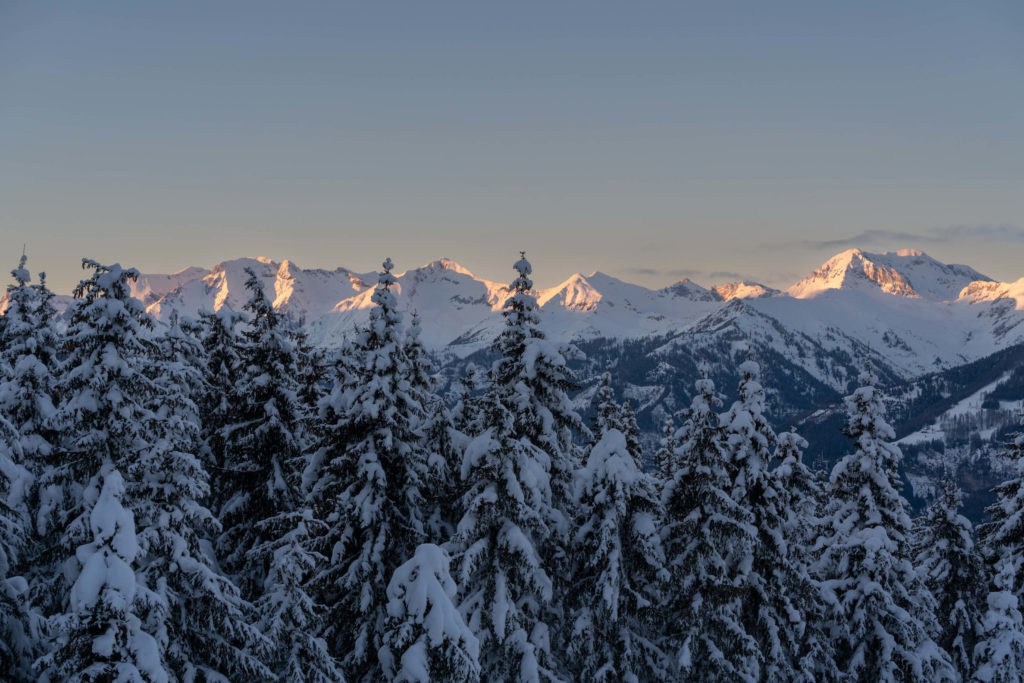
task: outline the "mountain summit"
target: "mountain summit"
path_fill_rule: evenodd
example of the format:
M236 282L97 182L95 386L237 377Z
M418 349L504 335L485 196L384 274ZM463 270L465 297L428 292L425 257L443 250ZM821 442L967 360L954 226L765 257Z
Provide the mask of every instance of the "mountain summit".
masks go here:
M972 282L980 281L991 282L992 279L967 266L944 264L917 250L909 249L878 254L864 252L859 249L850 249L831 258L818 269L788 289L789 296L802 299L814 297L828 290L843 289L856 289L882 292L903 297L920 297L940 301L949 301L957 298L960 292Z

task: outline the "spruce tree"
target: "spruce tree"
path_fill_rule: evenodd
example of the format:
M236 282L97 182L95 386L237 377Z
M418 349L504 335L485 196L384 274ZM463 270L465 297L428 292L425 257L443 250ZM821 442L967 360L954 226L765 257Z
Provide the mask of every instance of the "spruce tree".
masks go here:
M450 561L447 553L436 544L424 544L416 548L414 555L395 570L387 589L388 598L386 628L379 654L384 678L392 682L427 683L433 681L456 681L473 683L481 679L481 668L478 660L479 644L473 633L466 625L456 606L457 587L450 574Z
M812 548L820 521L818 515L822 494L820 481L803 462L803 452L808 446L807 441L793 431L777 434L773 461L778 464L771 472L774 489L779 495L779 508L784 511L781 533L790 553L792 565L800 578L795 595L803 618L802 623L793 625L801 631L796 655L793 662L795 680L822 682L836 679L832 637L828 627L828 608L822 593L822 587L813 574L812 567L814 556Z
M684 424L673 438L678 445L673 458L677 466L662 492L663 520L660 533L665 550L669 581L665 604L666 614L673 615L666 637L669 665L675 676L693 681L756 681L759 669L757 643L746 630L742 621L744 589L758 530L751 524L751 515L732 499L728 447L714 407L717 402L713 384L704 366Z
M329 561L315 579L326 604L331 606L327 636L332 652L342 659L349 680L377 680L382 674L377 656L385 626L388 582L392 573L426 538L428 512L423 505L432 482L429 459L421 433L425 417L420 394L410 381L410 367L402 318L392 289L396 283L389 258L379 277L367 326L357 335L352 348L354 357L346 363L349 372L322 402L323 440L304 476L312 485L311 497L314 509L328 525L323 541Z
M409 365L409 390L416 403L422 406L424 411L423 422L417 432L426 459L428 480L422 488L426 538L435 540L450 539L461 514L456 503L461 493L458 480L461 453L466 443L465 435L456 430L452 414L436 391L436 381L433 363L420 338L422 320L413 312L406 334L405 351Z
M1016 580L1011 563L1001 563L986 598L986 608L982 618L979 639L973 654L976 667L973 679L986 683L1009 683L1024 680L1024 621L1019 600L1011 589Z
M958 512L961 504L961 492L954 479L947 474L937 498L926 510L914 540L914 563L935 601L937 619L940 629L937 642L949 655L961 679L968 680L974 671L974 651L978 638L986 593L986 576L980 555L975 547L972 524Z
M666 616L661 613L662 587L668 580L658 527L657 485L654 479L640 470L623 434L616 428L608 427L591 449L587 462L578 474L576 485L576 520L572 551L576 565L570 600L572 624L568 656L574 676L581 680L610 681L636 681L663 680L666 676L664 655L658 646L659 628Z
M242 369L241 348L241 338L238 329L244 319L243 315L225 306L216 312L199 311L199 336L203 351L201 359L203 393L195 400L201 416L201 437L204 459L211 473L211 507L216 510L226 501L232 489L232 482L226 467L226 429L233 423L235 390Z
M327 560L313 549L313 541L324 533L324 523L315 519L310 509L303 508L291 514L282 514L260 523L267 536L273 540L255 550L256 554L270 554L269 569L257 606L261 619L261 627L271 644L269 658L270 667L282 681L301 683L338 683L344 680L340 664L330 653L326 642L320 635L324 629L326 608L316 602L308 586L310 579Z
M27 472L15 463L6 446L0 442L0 670L6 671L13 680L31 680L31 665L39 645L38 625L31 612L27 583L23 577L15 574L15 567L24 548L26 527L24 515L16 506L23 484L28 478ZM5 427L0 416L0 430Z
M565 554L568 525L566 500L574 458L570 431L580 423L566 394L570 377L560 350L544 338L538 329L537 304L531 293L531 266L524 256L514 265L517 275L503 313L506 325L492 347L500 355L490 372L488 389L479 403L478 434L467 447L460 472L465 488L462 504L464 512L452 544L460 555L459 582L462 591L460 609L480 641L482 669L496 679L534 680L559 668L552 656L551 625L563 619L559 604L553 604L553 572L559 572L562 582L567 578L568 560Z
M89 512L89 525L92 541L79 547L76 555L80 570L69 594L69 612L54 621L56 636L53 650L37 664L44 681L82 680L141 681L161 683L169 680L168 672L163 668L157 643L152 634L146 632L136 612L138 588L134 568L139 551L132 514L123 504L127 488L119 472L108 462L102 466L103 472L97 478L103 485L98 493L92 488L86 491L86 498L96 497Z
M914 569L911 556L911 524L905 499L901 497L898 466L902 453L892 441L895 433L885 420L883 398L868 371L860 376L860 386L845 401L849 417L844 433L854 441L855 451L843 457L831 472L823 525L816 545L819 555L814 568L831 603L837 668L846 679L860 681L898 681L949 680L955 677L949 657L930 637L935 625L932 599Z
M168 670L180 679L262 678L272 674L263 662L268 658L269 643L256 626L251 606L241 598L238 588L223 573L204 547L215 538L220 528L206 501L209 497L209 475L201 456L201 421L195 400L204 394L202 351L200 341L184 328L175 315L170 326L154 339L156 350L147 372L152 381L150 447L142 450L128 471L139 484L134 507L140 548L138 579L149 590L142 595L144 623L156 638Z
M655 454L654 459L657 477L663 488L671 481L677 468L676 458L679 445L675 439L677 428L671 414L666 414L662 429L662 437L659 450Z
M222 528L217 547L224 567L235 579L246 599L255 600L261 593L269 568L270 556L253 554L254 549L272 540L258 522L295 511L301 495L294 472L301 470L302 446L300 438L303 417L298 400L296 348L279 315L265 295L263 284L251 269L247 269L250 298L244 306L249 318L242 332L238 378L230 389L231 413L223 430L224 450L223 472L225 489L218 515Z
M40 577L34 588L37 602L48 616L67 613L67 596L75 572L64 571L78 547L90 542L89 505L84 492L101 488L97 478L104 464L126 476L142 451L149 447L153 417L151 410L152 382L145 372L147 356L153 351L148 333L154 324L139 302L130 295L129 282L138 277L137 271L116 265L106 266L84 258L82 267L93 272L75 288L69 323L62 342L64 357L56 390L61 399L52 423L60 433L47 468L40 476L40 503L36 521L37 533L57 540L48 544L47 552L37 559ZM134 480L128 476L126 504L130 506L135 497Z
M732 482L731 498L750 515L750 521L756 530L756 539L753 545L750 570L744 577L741 617L745 630L757 641L760 654L760 671L758 675L761 680L792 680L796 678L809 617L814 615L818 587L811 581L801 548L791 546L785 532L796 512L789 507L793 502L790 492L781 486L781 480L768 470L773 460L776 437L764 414L765 397L758 364L749 359L739 366L741 377L737 400L723 416Z
M0 413L8 423L6 429L0 430L0 440L6 443L16 462L25 467L34 479L39 476L52 452L55 435L50 425L55 412L53 402L58 339L54 324L53 296L45 284L45 273L40 273L39 285L29 285L30 275L25 268L26 258L23 254L17 268L11 271L16 283L7 287L7 308L3 316L4 324L0 334L0 391Z
M31 605L28 588L46 551L45 539L36 533L34 521L39 509L38 482L53 451L54 434L49 424L53 416L53 372L56 362L56 334L53 324L52 296L45 284L45 274L41 273L39 285L29 285L30 275L25 268L26 258L23 254L17 268L12 271L15 283L7 287L7 307L0 326L0 669L21 680L31 680L30 667L41 646L40 617Z
M976 677L983 681L1001 681L1020 680L1024 675L1024 623L1021 600L1024 592L1024 492L1024 431L1012 434L1003 454L1012 467L1013 476L995 487L996 502L987 509L991 521L980 529L983 553L992 578L986 601L987 605L982 621L982 631L974 653L977 670Z

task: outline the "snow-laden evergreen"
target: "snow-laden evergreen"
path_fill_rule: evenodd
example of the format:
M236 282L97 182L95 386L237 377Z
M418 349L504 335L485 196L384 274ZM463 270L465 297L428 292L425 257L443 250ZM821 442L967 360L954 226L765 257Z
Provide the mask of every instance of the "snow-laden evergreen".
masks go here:
M609 430L614 429L622 433L626 439L629 452L636 462L638 467L642 469L643 465L642 447L640 441L640 436L635 414L629 402L621 404L617 403L612 383L612 377L610 367L606 367L605 371L600 378L600 383L594 399L595 408L594 431L596 441L602 434Z
M1024 621L1019 600L1012 590L1016 577L1011 563L1001 563L992 583L992 588L986 596L986 608L982 617L979 639L973 654L976 666L973 679L986 683L1009 683L1024 680Z
M622 431L606 426L577 476L576 485L574 536L571 551L576 564L570 597L572 631L569 638L568 659L575 676L583 680L606 681L649 681L663 679L667 676L665 657L658 644L660 628L666 617L662 610L662 590L668 579L658 528L659 513L657 484L653 477L641 471Z
M424 411L424 419L417 431L428 468L429 480L422 486L425 532L427 539L447 539L451 537L458 522L459 512L456 505L462 493L458 478L462 452L467 442L466 435L455 428L452 413L436 390L437 379L434 375L435 367L420 338L421 330L420 317L414 313L407 329L405 347L409 365L409 392Z
M244 319L243 315L224 306L215 313L201 311L199 315L199 333L203 354L200 360L202 370L203 392L195 401L202 417L201 434L204 459L211 470L212 506L216 510L224 501L226 492L230 491L230 481L225 466L226 458L225 445L226 429L233 421L233 410L234 390L242 369L241 350L241 337L238 329Z
M295 472L301 469L303 446L300 438L303 416L298 399L296 347L279 314L265 296L263 284L250 268L245 286L251 295L244 307L249 316L242 330L238 375L230 391L231 414L222 430L224 447L222 502L217 513L223 530L216 544L224 568L231 573L247 599L253 600L261 594L269 568L270 556L253 554L255 548L273 540L257 522L293 512L301 497Z
M462 504L464 512L452 543L459 555L458 582L462 591L460 609L480 641L482 670L496 679L537 680L559 666L552 655L552 622L561 622L565 616L553 598L553 572L562 571L560 580L567 580L568 559L565 554L568 525L564 504L557 508L555 500L566 500L573 466L571 429L580 422L566 394L569 376L559 349L545 340L537 328L536 300L532 297L531 266L524 256L513 266L517 273L504 313L506 324L493 347L500 355L490 373L488 389L477 405L479 434L467 446L460 471L465 488ZM563 491L560 497L553 494L553 487Z
M914 540L914 563L935 601L935 612L940 630L937 643L949 654L955 668L963 680L969 680L975 669L974 652L978 637L987 592L986 577L980 554L975 546L972 524L958 512L961 504L961 492L954 479L947 475L937 498L927 509L916 528Z
M55 312L52 302L53 295L45 284L45 273L39 273L40 283L29 286L30 274L25 268L26 258L23 254L17 268L12 271L15 283L7 287L7 308L2 318L4 323L0 330L0 412L6 423L0 431L0 441L6 443L13 457L36 478L45 467L45 462L52 452L54 435L50 423L54 415L54 373L57 363L58 338L54 323Z
M1024 636L1022 632L1022 619L1024 588L1024 431L1012 434L1003 455L1012 465L1013 476L996 487L997 501L987 509L991 522L981 527L982 550L992 578L982 625L982 633L975 651L978 679L984 681L998 681L1021 680L1024 676Z
M422 390L411 381L407 339L392 288L395 280L389 258L379 276L368 323L352 343L353 359L348 363L349 377L342 377L321 405L321 415L326 421L322 444L304 475L312 485L311 498L328 525L324 543L329 561L315 579L331 607L327 635L333 652L342 660L350 680L376 680L382 675L376 654L381 645L386 620L387 588L392 572L424 541L430 512L424 503L433 484L432 465L420 430L425 424Z
M868 371L860 376L860 386L845 400L848 416L845 432L854 443L855 450L841 459L833 469L829 481L823 526L816 544L818 555L815 567L831 611L837 667L843 677L860 681L928 681L951 680L955 676L949 656L931 638L935 629L934 602L912 565L911 525L906 502L900 494L898 466L902 454L893 442L894 432L885 420L883 398Z
M76 287L62 346L64 354L56 389L61 398L53 422L60 432L59 444L55 444L51 466L39 478L39 508L35 525L40 536L56 540L48 545L48 551L39 561L40 579L33 588L37 602L48 616L67 612L67 595L76 574L72 559L77 548L90 540L89 503L84 492L100 488L97 477L105 463L127 477L129 505L135 494L130 473L142 452L149 448L153 416L151 411L152 383L146 375L146 360L153 348L148 333L153 323L139 301L130 296L129 281L138 277L137 271L116 265L106 266L85 258L82 267L93 272Z
M684 424L673 438L677 444L673 477L664 486L661 499L664 515L660 532L665 551L669 580L664 609L670 617L664 639L672 674L686 681L757 681L759 670L759 653L755 639L746 631L741 617L746 583L758 534L749 512L735 503L730 493L733 485L726 436L714 407L718 403L713 382L702 368L702 377L695 383L696 391Z
M790 555L791 566L799 579L795 595L798 602L798 609L803 618L796 656L793 663L796 680L829 682L836 678L832 635L828 627L827 613L828 607L823 598L821 585L812 573L813 546L820 521L817 515L822 499L821 480L803 463L803 452L808 446L807 441L793 430L777 434L773 462L777 463L771 474L774 490L778 493L779 507L785 514L781 531Z
M474 682L480 680L479 643L456 607L457 587L451 576L449 555L436 544L424 544L417 547L413 556L395 570L387 589L388 596L386 630L378 655L385 680L407 683L426 683L446 681ZM490 671L485 674L490 680Z
M203 395L201 343L175 320L156 339L156 361L147 372L152 378L150 448L143 449L129 471L139 483L134 508L141 552L138 570L139 583L148 589L141 597L145 624L158 641L166 668L181 680L256 679L272 674L264 664L270 645L256 626L252 607L241 598L238 588L220 570L209 545L221 527L204 502L209 498L209 475L201 456L201 422L195 399Z
M156 638L145 630L136 612L138 587L134 570L139 550L133 516L123 503L126 493L125 483L119 472L107 461L98 479L103 485L98 493L93 487L85 492L86 498L94 498L89 514L89 529L93 540L77 548L76 557L80 569L68 596L69 611L55 620L53 625L56 635L52 651L37 664L43 680L55 682L69 680L163 683L171 679L162 665Z
M326 608L316 602L307 586L318 567L327 560L312 549L312 540L324 532L324 523L315 519L310 508L301 508L294 513L280 515L261 523L272 540L255 550L256 554L270 554L269 569L257 607L262 629L271 643L269 657L270 666L280 680L298 683L341 683L344 679L340 664L330 653L326 642L320 635L324 629Z
M794 680L799 674L808 680L816 680L821 676L806 662L806 671L801 665L802 651L809 624L815 614L819 589L809 576L806 557L799 547L791 544L787 531L795 512L789 508L795 502L792 493L783 486L786 482L768 470L776 453L776 437L764 414L765 394L760 381L760 369L757 363L749 359L739 365L741 379L738 389L738 399L721 418L725 432L732 481L731 498L749 514L756 533L749 570L743 579L742 622L747 633L757 641L760 654L758 677L763 680Z
M19 680L30 680L31 665L39 645L38 625L32 616L27 581L14 573L20 554L24 551L27 525L24 511L12 504L12 499L17 500L20 496L17 490L25 488L20 483L28 479L28 473L15 463L6 445L0 442L0 670L7 671L11 678Z
M788 431L777 434L773 461L779 463L772 472L776 488L787 500L783 507L788 515L784 527L784 533L791 550L803 554L808 559L818 522L817 513L822 501L822 482L807 466L803 460L803 453L809 443L795 431Z
M39 618L30 603L29 584L45 550L43 539L36 533L32 522L38 507L36 482L52 452L53 431L48 424L53 415L53 369L56 362L56 336L53 324L52 296L45 284L45 274L40 274L39 285L29 285L30 273L25 269L26 257L22 255L17 268L12 271L15 283L7 287L7 308L0 324L0 668L23 680L30 680L31 663L41 647Z
M663 488L672 479L677 468L678 444L675 439L677 428L673 417L670 413L665 418L662 428L662 437L660 441L660 447L654 456L655 473Z

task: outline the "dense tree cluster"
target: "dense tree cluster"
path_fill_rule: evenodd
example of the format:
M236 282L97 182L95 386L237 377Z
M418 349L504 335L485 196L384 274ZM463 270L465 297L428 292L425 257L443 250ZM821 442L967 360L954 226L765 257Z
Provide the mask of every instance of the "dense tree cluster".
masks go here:
M72 305L58 317L42 273L36 285L20 260L0 320L0 668L10 680L161 681L869 681L1024 680L1024 434L1006 448L1019 474L998 487L990 521L977 534L959 511L960 493L950 478L926 512L912 522L897 472L901 456L869 368L846 401L849 449L825 480L801 462L806 443L795 431L776 434L767 420L758 363L741 358L737 401L724 407L705 367L689 406L666 424L662 448L646 462L632 407L616 400L610 366L597 384L593 427L585 426L570 395L580 384L565 362L571 351L543 337L528 262L517 260L492 367L472 369L441 396L433 363L419 339L419 319L401 313L390 259L383 264L367 323L331 355L312 349L296 326L272 304L251 271L243 311L203 312L198 318L156 322L129 293L135 270L88 261Z

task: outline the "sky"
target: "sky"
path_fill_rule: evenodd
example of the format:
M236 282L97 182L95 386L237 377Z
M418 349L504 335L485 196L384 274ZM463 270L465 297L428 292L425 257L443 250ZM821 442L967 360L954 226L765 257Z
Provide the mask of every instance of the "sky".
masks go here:
M319 2L81 2L0 0L0 259L14 266L24 244L33 269L45 269L56 291L71 291L82 256L160 273L257 254L308 266L372 271L389 255L399 271L449 256L487 279L508 280L520 248L532 259L537 286L551 286L574 273L598 270L655 288L687 276L705 286L745 278L784 288L841 250L918 248L945 262L966 263L1001 281L1024 277L1024 3L1013 1L713 2Z

